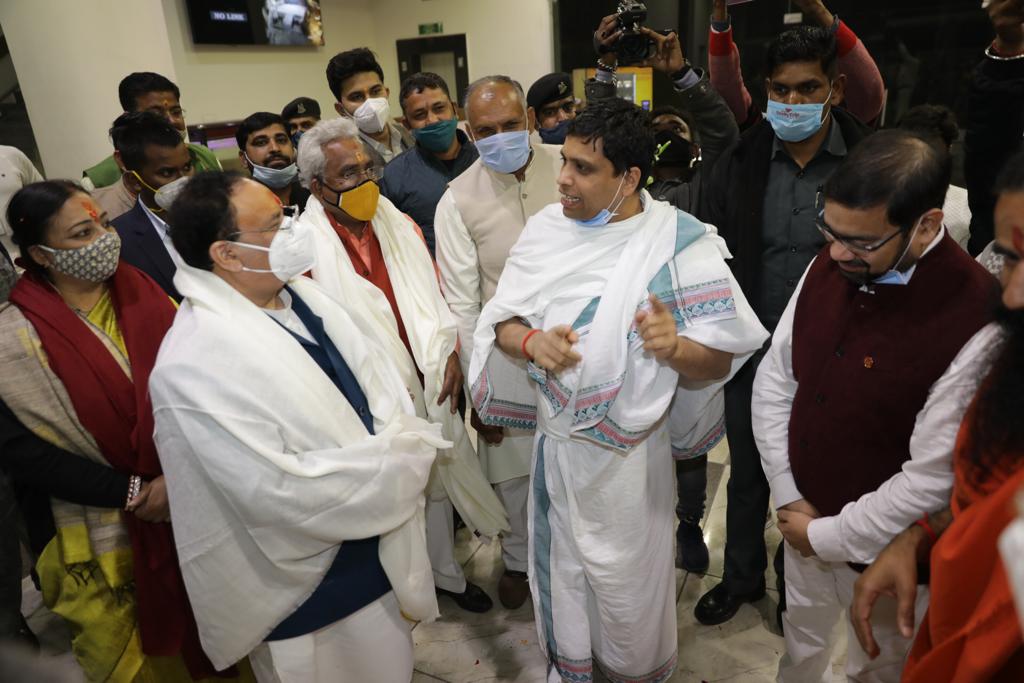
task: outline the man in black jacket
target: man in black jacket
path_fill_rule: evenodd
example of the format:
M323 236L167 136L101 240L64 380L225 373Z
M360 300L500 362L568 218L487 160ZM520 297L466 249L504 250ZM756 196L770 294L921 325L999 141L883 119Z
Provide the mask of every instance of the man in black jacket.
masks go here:
M828 30L814 27L800 27L783 33L767 48L766 87L769 98L767 116L755 124L716 162L702 200L701 219L716 226L733 254L732 269L765 326L772 332L802 275L825 241L815 225L814 203L818 192L853 147L872 131L839 106L844 96L845 77L838 72L835 40ZM731 619L743 603L756 601L765 595L766 546L763 531L770 493L751 428L751 385L763 352L756 354L726 387L726 420L730 450L731 470L729 482L723 581L699 600L694 615L702 624L715 625ZM781 578L781 553L775 561Z
M1021 147L1024 130L1024 4L1021 0L993 0L987 7L997 37L985 52L985 57L975 70L969 87L969 111L965 141L965 170L969 202L972 216L968 251L976 257L994 238L993 214L996 198L992 190L997 176L1004 165Z
M171 244L166 224L162 217L165 210L156 194L161 188L181 179L192 176L194 172L192 159L180 135L165 119L150 112L123 114L115 121L110 133L115 147L115 158L123 169L125 183L138 199L133 209L111 221L122 241L121 259L145 272L171 297L180 302L181 297L174 286L173 279L176 270L174 248Z

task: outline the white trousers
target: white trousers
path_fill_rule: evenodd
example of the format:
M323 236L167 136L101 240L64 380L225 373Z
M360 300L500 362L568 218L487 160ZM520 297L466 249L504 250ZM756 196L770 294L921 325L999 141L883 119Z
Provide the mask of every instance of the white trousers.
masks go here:
M436 587L455 593L463 593L466 589L466 579L462 568L455 556L454 541L454 513L452 504L445 494L439 498L433 498L428 495L426 503L426 536L427 548Z
M898 683L912 641L902 637L897 624L895 599L881 597L874 607L871 621L873 633L880 649L880 655L874 660L870 660L860 646L846 612L852 602L854 583L860 575L844 563L828 563L815 558L805 558L786 542L784 549L786 597L786 610L783 614L786 653L780 662L777 680L783 683L828 683L832 682L831 661L833 646L832 632L838 620L845 617L848 642L846 672L848 680L860 682ZM929 592L927 586L918 586L914 623L919 625L927 608Z
M394 593L390 592L351 615L312 633L285 640L264 642L250 653L249 658L258 683L345 683L352 682L409 683L413 673L413 646L410 625L402 616Z
M677 664L677 641L673 539L675 482L667 427L663 424L627 455L589 444L547 437L538 431L530 504L530 583L540 641L549 661L548 682L592 682L598 667L612 680L627 680L633 683L663 683L670 678Z
M530 487L529 475L507 480L494 485L495 491L505 509L509 519L510 530L502 534L501 540L503 561L506 570L522 572L526 572L528 567L528 503Z

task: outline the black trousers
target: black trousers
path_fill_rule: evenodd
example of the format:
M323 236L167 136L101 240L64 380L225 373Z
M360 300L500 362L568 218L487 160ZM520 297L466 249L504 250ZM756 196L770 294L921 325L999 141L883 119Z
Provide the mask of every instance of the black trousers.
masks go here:
M19 526L19 516L14 496L6 476L0 471L0 640L10 638L16 635L21 626L21 593L22 571Z
M765 524L769 503L770 489L762 467L760 456L753 435L751 419L752 386L758 367L767 349L762 349L753 356L725 387L726 426L730 452L730 477L727 484L728 503L727 508L725 556L723 582L731 594L744 594L753 592L760 586L767 568L767 549L765 539ZM781 544L774 562L779 577L778 586L782 591L783 581Z

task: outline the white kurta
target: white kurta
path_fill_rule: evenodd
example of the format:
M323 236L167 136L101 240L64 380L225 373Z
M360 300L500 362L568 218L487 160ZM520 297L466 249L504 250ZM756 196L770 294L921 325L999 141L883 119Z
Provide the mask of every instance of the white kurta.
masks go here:
M457 325L461 347L460 359L465 377L469 379L469 366L473 348L473 338L480 312L488 300L483 290L480 273L483 266L474 240L459 211L450 189L442 197L438 205L434 223L438 264L442 277L443 291ZM482 467L490 482L494 484L529 475L533 449L534 435L532 430L506 426L504 440L498 445L487 444L478 438L477 448ZM526 382L525 364L506 358L509 381ZM483 199L496 201L497 197Z
M565 218L557 204L532 217L511 255L494 298L481 313L471 366L474 402L484 421L514 414L535 419L538 432L532 483L530 577L540 637L550 661L550 680L589 680L596 660L613 679L664 681L676 667L676 641L672 528L674 480L665 415L676 392L679 375L644 352L633 319L651 291L674 310L680 334L712 348L735 353L735 371L767 336L728 269L724 244L711 228L661 202L643 193L644 213L597 229L582 228ZM581 364L555 377L530 364L533 395L517 395L492 382L488 371L494 353L494 325L517 316L540 330L571 323L580 335Z
M186 298L163 344L150 380L156 427L155 439L167 483L179 560L204 649L218 669L231 665L251 651L267 634L307 599L321 581L343 541L380 536L380 559L404 613L414 619L431 619L438 614L424 534L424 491L437 449L450 446L441 437L440 428L416 417L407 389L361 310L345 310L304 277L291 282L292 289L320 319L368 398L376 434L371 437L347 399L289 332L213 273L181 265L174 283Z

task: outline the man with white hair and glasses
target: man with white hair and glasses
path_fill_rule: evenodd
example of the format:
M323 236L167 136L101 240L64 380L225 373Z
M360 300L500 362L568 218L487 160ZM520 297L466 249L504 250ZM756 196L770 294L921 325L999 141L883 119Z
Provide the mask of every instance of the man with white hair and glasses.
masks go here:
M386 350L399 367L420 416L442 425L445 437L455 445L439 453L427 492L427 543L438 593L452 598L463 610L487 612L493 601L481 588L468 582L453 552L453 504L470 530L490 539L508 528L504 510L483 474L457 409L463 378L456 347L456 324L441 293L437 273L419 227L379 193L378 170L353 121L344 118L319 122L302 136L299 147L300 182L312 193L300 222L312 232L317 258L310 274L332 296L364 311L379 329L379 335L387 340Z

